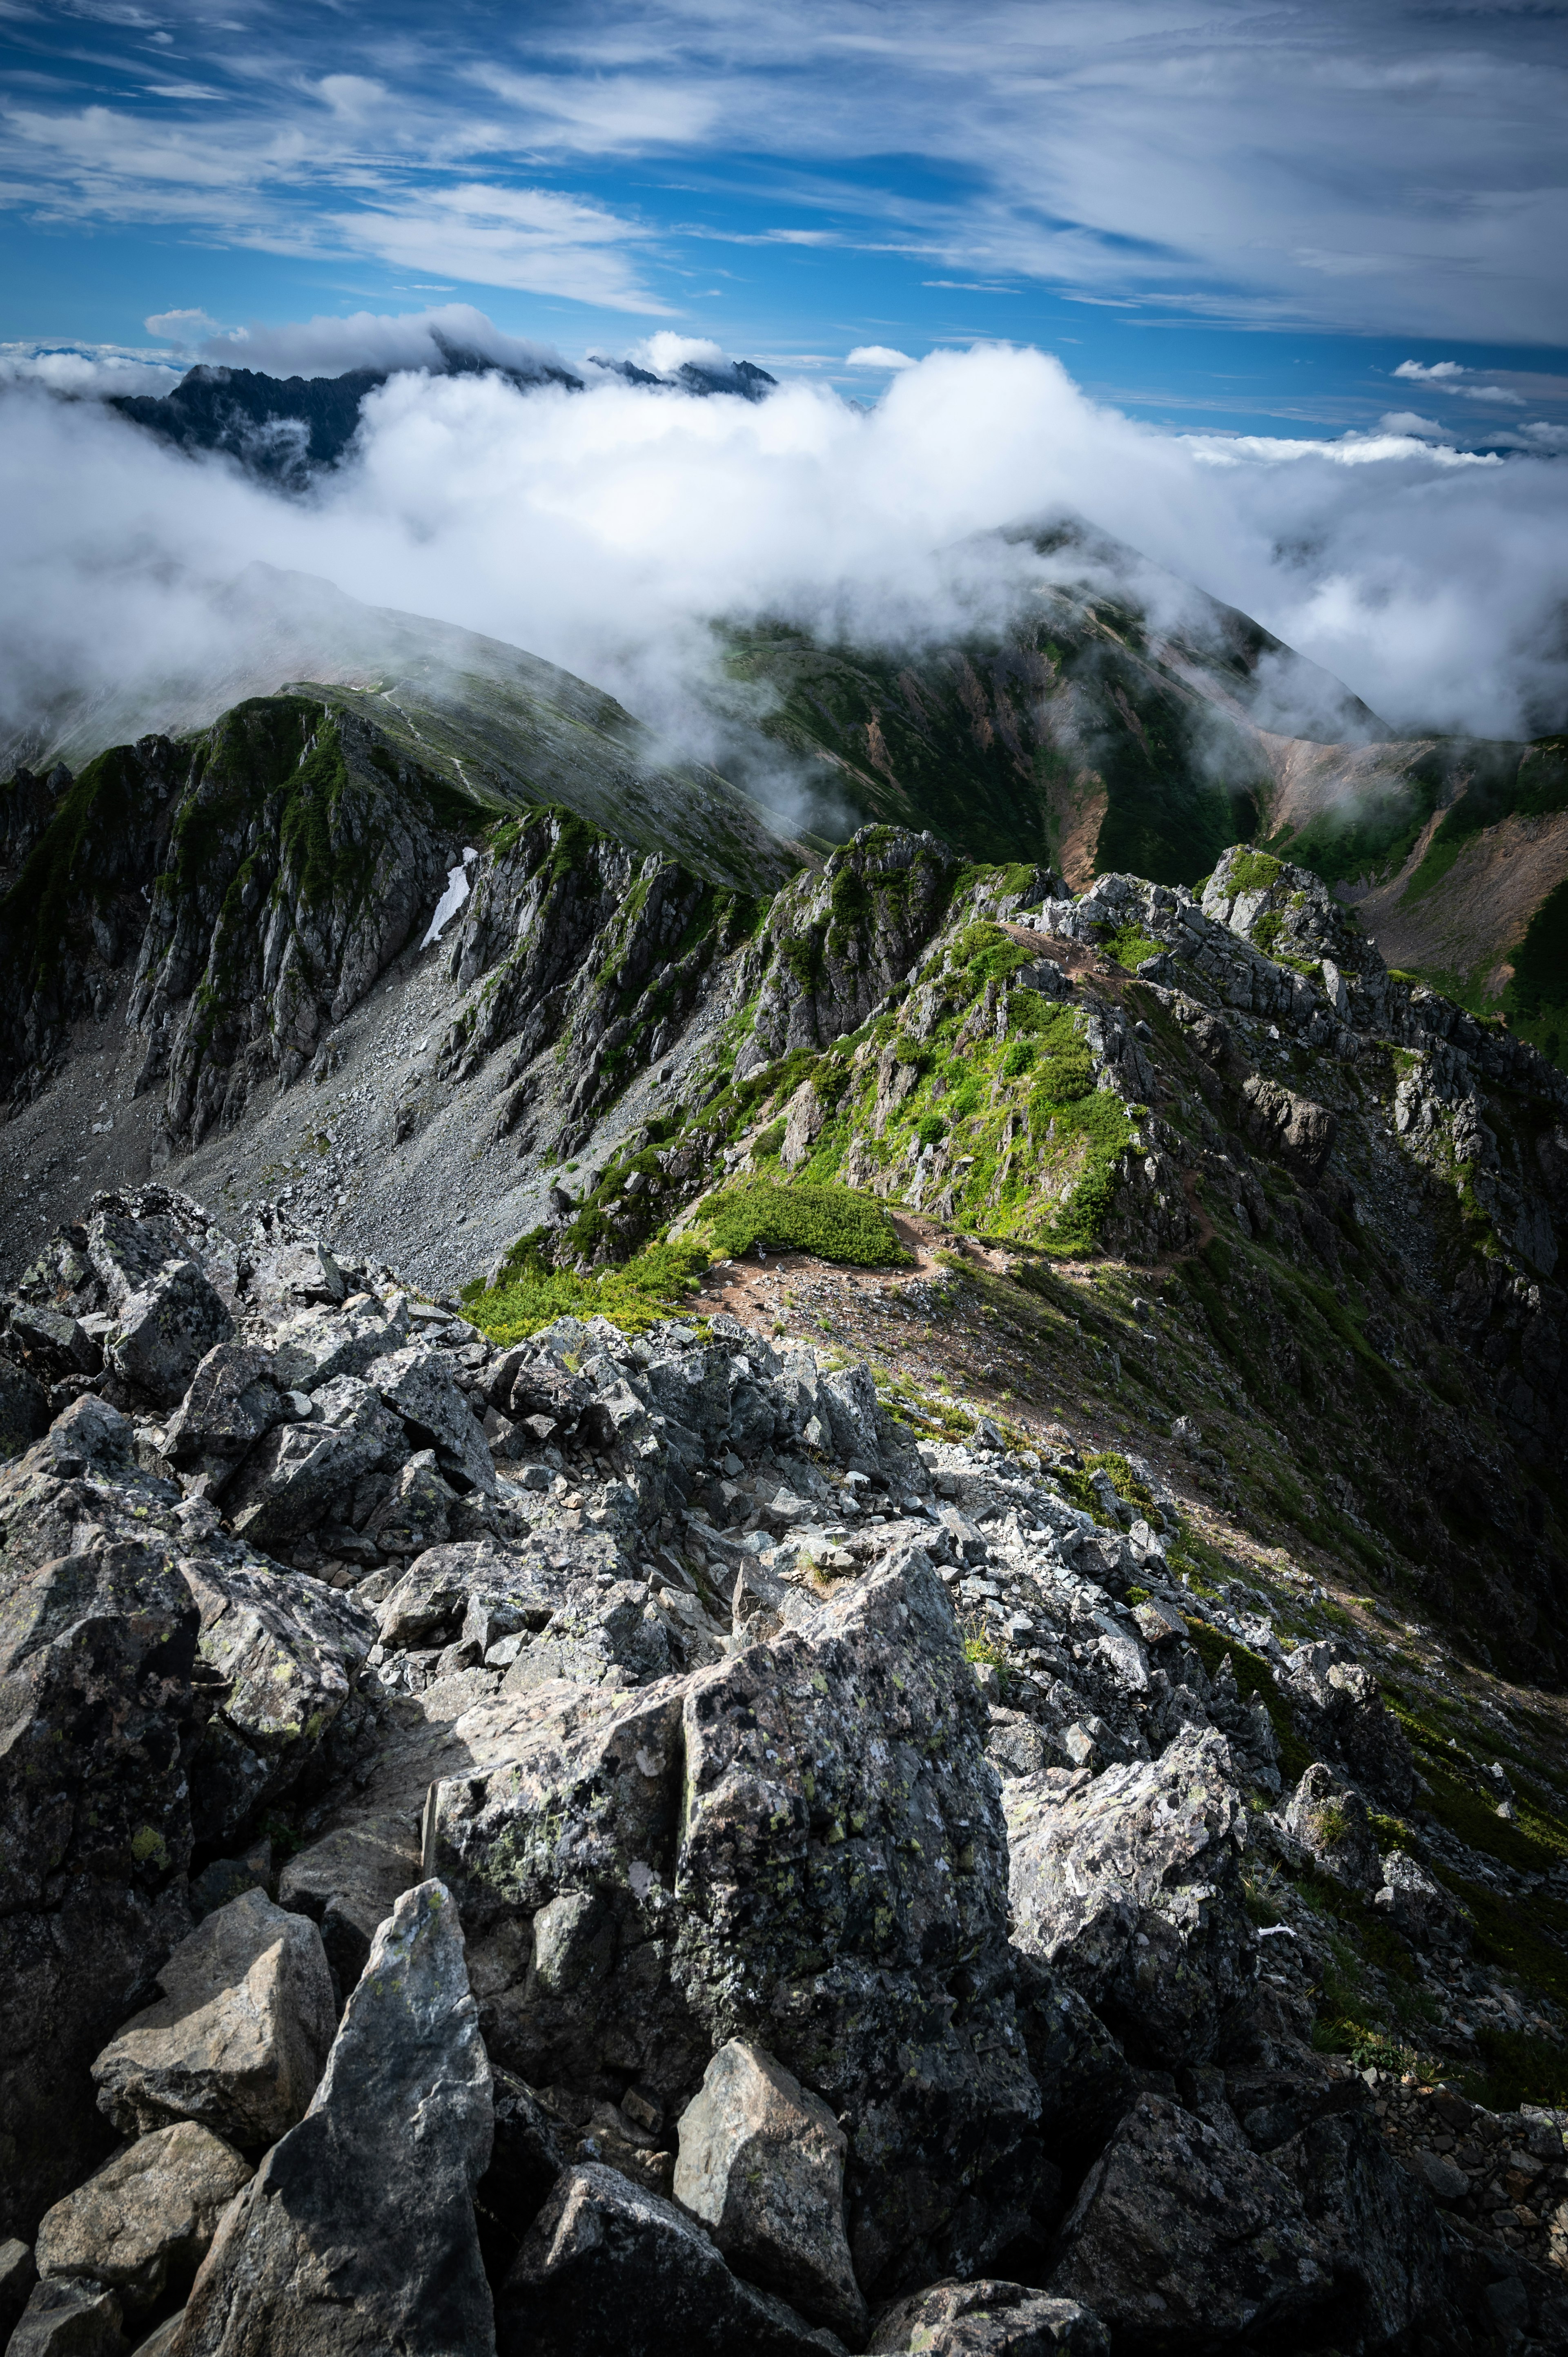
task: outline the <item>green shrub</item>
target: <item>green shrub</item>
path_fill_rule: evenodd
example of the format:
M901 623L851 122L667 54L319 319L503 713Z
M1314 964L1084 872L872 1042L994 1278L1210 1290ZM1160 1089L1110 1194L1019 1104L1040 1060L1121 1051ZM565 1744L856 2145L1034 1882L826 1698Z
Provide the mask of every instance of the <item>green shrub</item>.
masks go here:
M784 1118L779 1118L767 1127L756 1139L752 1149L755 1156L763 1157L776 1156L781 1148L788 1125Z
M1009 1080L1017 1078L1029 1071L1035 1062L1037 1051L1034 1042L1026 1039L1015 1041L1006 1050L1002 1066L1003 1076Z
M490 1340L504 1347L521 1340L564 1315L585 1319L602 1315L627 1333L639 1333L664 1318L681 1315L711 1256L700 1244L687 1241L654 1245L624 1265L587 1275L549 1268L531 1239L509 1256L497 1286L469 1286L462 1291L465 1314Z
M947 1125L940 1114L928 1114L920 1118L917 1125L917 1135L921 1145L933 1146L940 1143L946 1134Z
M1241 854L1232 862L1230 877L1231 888L1239 893L1268 890L1282 873L1282 861L1266 853L1250 850Z
M1466 2074L1462 2083L1468 2099L1494 2112L1513 2112L1527 2104L1557 2107L1568 2105L1568 2050L1556 2040L1525 2031L1479 2028L1476 2038L1485 2068Z
M875 1199L836 1185L788 1187L759 1179L724 1189L703 1207L699 1218L716 1252L737 1257L758 1243L779 1249L808 1251L824 1259L866 1267L909 1264L911 1256L899 1243L885 1208Z

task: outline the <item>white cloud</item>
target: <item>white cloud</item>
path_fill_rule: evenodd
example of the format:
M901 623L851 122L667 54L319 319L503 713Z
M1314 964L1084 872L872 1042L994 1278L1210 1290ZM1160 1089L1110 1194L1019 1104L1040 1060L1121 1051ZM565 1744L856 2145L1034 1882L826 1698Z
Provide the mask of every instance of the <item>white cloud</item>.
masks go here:
M894 371L899 371L918 365L913 358L894 348L881 345L857 346L847 354L845 365L852 367Z
M1384 432L1396 435L1440 437L1445 430L1435 421L1424 419L1412 411L1385 413L1379 421Z
M787 382L763 404L645 396L611 379L579 395L520 393L500 378L399 374L366 403L360 458L301 502L266 493L227 465L166 450L91 404L59 404L24 385L0 392L0 504L9 533L0 597L8 695L164 674L171 648L221 651L215 588L253 559L332 580L353 596L485 630L593 679L702 752L689 685L714 660L708 617L776 615L894 644L943 638L1005 619L1042 571L1030 549L975 535L1067 507L1246 612L1343 679L1396 727L1539 734L1568 715L1568 661L1558 619L1568 598L1568 468L1548 456L1475 457L1392 429L1334 441L1169 435L1091 401L1048 355L995 346L931 356L895 374L876 406L864 410L818 382Z
M645 231L601 208L553 191L466 182L325 215L325 226L338 244L396 264L472 283L577 300L635 312L661 313L672 307L639 285L621 245L646 236Z
M723 365L726 357L720 344L711 339L686 336L671 330L660 330L631 348L628 356L634 363L660 375L674 374L683 364Z
M177 308L146 317L144 325L148 333L160 339L180 346L190 345L221 333L220 324L200 308Z
M57 345L36 342L0 343L0 384L37 384L64 395L168 393L185 372L187 363L169 355L104 344L76 343Z
M1415 361L1406 361L1397 365L1391 373L1397 378L1426 383L1444 384L1466 373L1463 365L1449 360L1427 365Z
M466 304L450 304L416 313L392 316L362 311L340 317L319 316L305 322L274 326L258 323L215 335L202 346L202 358L281 375L331 375L360 368L439 369L445 361L441 343L477 352L501 366L527 372L541 366L565 366L553 346L504 335L479 309Z

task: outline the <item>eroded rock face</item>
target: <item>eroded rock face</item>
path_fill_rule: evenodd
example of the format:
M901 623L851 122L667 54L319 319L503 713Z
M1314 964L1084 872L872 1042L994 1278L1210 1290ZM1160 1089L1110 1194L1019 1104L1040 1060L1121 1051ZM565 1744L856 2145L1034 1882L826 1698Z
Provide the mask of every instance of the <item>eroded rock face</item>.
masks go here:
M852 2266L844 2227L843 2168L847 2139L825 2104L806 2090L761 2049L735 2040L720 2049L708 2066L702 2087L680 2121L680 2151L672 2180L675 2199L706 2225L719 2249L751 2279L780 2293L811 2320L831 2325L854 2343L864 2339L867 2313Z
M1105 2016L1133 2045L1165 2068L1181 2061L1206 2061L1213 2050L1221 2009L1237 1995L1251 1938L1241 1903L1239 1867L1246 1818L1224 1738L1208 1730L1183 1733L1155 1761L1109 1768L1100 1776L1050 1770L1009 1782L1004 1795L1011 1842L1011 1884L1017 1944L1044 1960Z
M198 2276L175 2346L179 2357L276 2357L281 2350L396 2353L396 2357L481 2357L495 2346L491 2298L480 2262L472 2197L491 2156L490 2072L467 1984L461 1927L446 1889L428 1880L403 1895L377 1935L364 1975L351 1996L308 2115L273 2148L223 2224Z
M113 2289L130 2315L142 2314L159 2301L170 2283L192 2276L212 2239L220 2214L253 2174L251 2165L230 2146L194 2122L183 2122L138 2137L77 2190L48 2212L39 2225L36 2256L41 2276L80 2278Z
M675 2204L635 2186L617 2170L591 2163L564 2172L528 2235L499 2297L498 2339L501 2357L598 2357L609 2346L629 2357L683 2357L695 2351L720 2357L737 2350L756 2351L757 2357L808 2357L808 2352L842 2352L843 2344L822 2328L813 2329L778 2298L733 2275L704 2232Z
M158 1975L163 1998L128 2023L92 2065L100 2106L123 2134L139 2134L178 2119L197 2120L239 2147L255 2150L272 2144L303 2116L322 2072L335 2026L331 1983L318 1932L309 1920L274 1906L262 1890L252 1890L210 1914L170 1957Z
M1300 1645L1283 1658L1280 1679L1294 1706L1305 1737L1326 1760L1339 1760L1362 1788L1395 1809L1408 1807L1414 1789L1414 1772L1408 1738L1382 1701L1374 1675L1336 1640Z

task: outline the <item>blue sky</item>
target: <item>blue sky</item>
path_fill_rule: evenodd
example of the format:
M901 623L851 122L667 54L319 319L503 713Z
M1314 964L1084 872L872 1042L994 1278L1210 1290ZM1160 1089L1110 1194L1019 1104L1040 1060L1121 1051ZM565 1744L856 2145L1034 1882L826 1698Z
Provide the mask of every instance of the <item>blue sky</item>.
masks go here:
M848 359L869 349L910 356L994 338L1053 350L1090 393L1146 419L1191 429L1332 436L1393 416L1427 439L1548 451L1568 446L1568 7L1550 1L1290 5L1163 0L780 0L765 9L711 0L521 6L268 0L0 0L5 254L0 339L89 342L187 354L216 333L328 316L475 304L510 335L546 339L568 354L628 349L665 329L873 397L892 366Z

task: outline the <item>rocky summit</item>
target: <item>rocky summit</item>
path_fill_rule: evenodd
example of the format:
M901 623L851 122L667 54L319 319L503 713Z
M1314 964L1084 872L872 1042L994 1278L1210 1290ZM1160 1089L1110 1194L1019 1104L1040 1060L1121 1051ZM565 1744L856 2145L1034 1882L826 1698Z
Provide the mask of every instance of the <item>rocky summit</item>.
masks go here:
M594 816L430 767L359 703L305 687L7 791L0 964L6 1103L0 1343L0 2322L17 2357L578 2357L869 2351L893 2357L1201 2357L1226 2350L1478 2357L1568 2347L1568 1502L1567 1081L1518 1033L1395 970L1318 874L1236 844L1190 884L981 860L929 831L867 825L837 848L739 825L685 856L714 795L614 826L614 765L596 738Z

